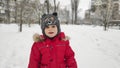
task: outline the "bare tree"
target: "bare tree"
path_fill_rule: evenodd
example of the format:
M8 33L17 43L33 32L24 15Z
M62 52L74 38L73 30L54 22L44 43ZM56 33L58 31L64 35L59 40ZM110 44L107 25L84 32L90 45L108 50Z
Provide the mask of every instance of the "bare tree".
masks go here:
M77 24L77 16L78 12L79 0L71 0L71 4L72 14L72 24Z
M21 2L21 6L20 17L20 27L19 31L22 32L22 26L23 22L22 18L23 14L22 14L24 7L23 8L24 2L24 1Z
M41 20L40 16L41 18L41 13L45 12L44 11L44 7L42 4L41 5L39 0L35 0L37 1L33 3L35 4L30 8L33 8L33 11L37 17L35 18L38 19L38 22L40 26L40 20Z
M36 4L36 8L38 17L39 24L40 26L40 22L41 18L40 19L41 15L42 11L43 13L42 7L43 7L39 2L37 6ZM41 13L40 14L40 12L41 12Z
M24 8L27 3L28 0L23 0L22 2L21 0L20 7L21 5L20 16L20 27L19 31L22 32L22 28L23 20L23 12Z
M56 0L54 0L54 12L56 12Z
M56 11L58 11L60 3L60 0L57 4L56 9Z
M79 0L74 0L75 6L75 24L77 24L77 19L78 15L77 17L78 13L78 12Z
M45 4L48 6L46 6L47 10L48 15L49 13L49 0L45 0Z
M9 6L10 0L7 0L7 22L10 23L10 4Z
M15 23L17 23L17 0L13 0L15 1Z
M75 5L73 0L71 0L71 4L72 14L72 24L74 24L74 15L75 7L74 9Z
M102 6L102 10L104 7L106 8L101 12L101 14L103 17L104 30L106 31L108 26L108 24L110 20L111 15L112 11L111 13L112 9L112 0L107 0L106 5L106 6Z

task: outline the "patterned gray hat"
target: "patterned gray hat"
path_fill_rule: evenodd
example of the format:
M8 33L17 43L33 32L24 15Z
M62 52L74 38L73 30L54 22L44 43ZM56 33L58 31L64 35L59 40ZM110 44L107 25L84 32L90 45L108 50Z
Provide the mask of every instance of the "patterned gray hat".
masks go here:
M46 29L44 28L50 25L56 25L58 30L58 31L57 35L58 34L61 32L60 25L57 15L57 13L55 12L52 14L43 14L42 17L41 21L42 19L41 26L41 27L43 35L45 35L44 29Z

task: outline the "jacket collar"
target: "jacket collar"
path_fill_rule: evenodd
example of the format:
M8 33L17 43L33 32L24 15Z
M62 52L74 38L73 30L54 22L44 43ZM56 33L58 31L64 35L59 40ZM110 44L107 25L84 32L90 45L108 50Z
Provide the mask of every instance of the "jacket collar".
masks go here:
M53 41L58 40L56 39L65 41L70 39L70 37L66 36L65 36L64 32L60 32L57 36L52 39L52 40L50 39L49 38L44 36L45 35L34 34L33 37L33 41L36 42L41 42L47 40L48 40L52 41L53 39Z

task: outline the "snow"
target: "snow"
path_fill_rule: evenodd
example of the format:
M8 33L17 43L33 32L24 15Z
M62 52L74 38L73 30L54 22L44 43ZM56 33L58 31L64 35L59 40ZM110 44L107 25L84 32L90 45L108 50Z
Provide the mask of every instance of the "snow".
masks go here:
M72 48L75 52L75 57L77 61L78 67L79 68L120 68L120 42L119 44L120 38L120 30L110 29L107 31L103 31L103 27L98 26L94 27L95 26L76 25L61 25L61 29L71 38L70 40L70 44ZM31 27L28 27L28 25L23 25L23 32L18 32L18 25L14 24L0 24L0 39L1 37L0 44L0 68L27 68L28 63L29 59L30 50L33 43L32 37L34 33L38 33L41 34L41 31L40 26L35 24L31 25Z

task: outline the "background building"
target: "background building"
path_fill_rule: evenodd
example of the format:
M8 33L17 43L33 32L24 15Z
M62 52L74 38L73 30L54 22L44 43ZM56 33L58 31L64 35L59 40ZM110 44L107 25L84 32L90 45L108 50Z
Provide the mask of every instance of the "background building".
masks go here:
M101 25L103 24L103 20L107 17L107 19L109 22L109 24L112 23L120 24L120 0L92 0L91 3L91 9L89 9L89 13L87 9L86 13L87 11L85 18L86 19L88 19L88 17L93 21L89 21L90 24Z

